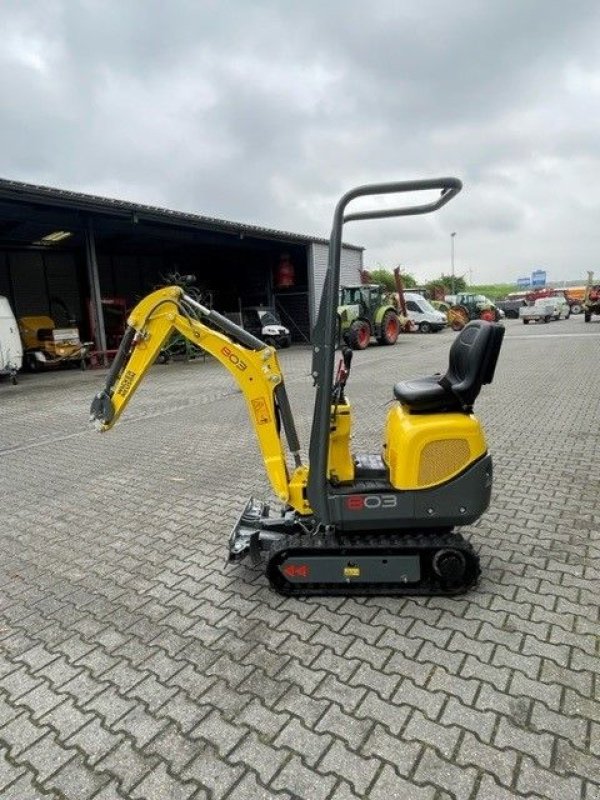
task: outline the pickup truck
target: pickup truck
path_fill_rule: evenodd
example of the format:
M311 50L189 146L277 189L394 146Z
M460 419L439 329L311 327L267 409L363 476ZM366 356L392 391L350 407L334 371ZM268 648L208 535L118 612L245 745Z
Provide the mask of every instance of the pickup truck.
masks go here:
M547 323L555 317L556 311L555 304L551 298L543 298L535 301L533 305L524 306L519 309L519 318L522 320L523 324L527 324L531 321Z

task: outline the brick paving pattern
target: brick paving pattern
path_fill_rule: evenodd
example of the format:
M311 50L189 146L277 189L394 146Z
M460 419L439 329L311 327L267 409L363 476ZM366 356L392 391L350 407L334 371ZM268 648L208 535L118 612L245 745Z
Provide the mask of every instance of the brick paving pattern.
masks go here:
M115 430L100 437L87 427L87 408L102 379L102 371L24 376L18 387L0 383L0 518L0 794L1 800L42 798L164 800L274 798L404 800L547 798L551 800L600 799L600 709L598 580L600 576L600 324L584 325L580 317L546 326L521 326L510 320L494 386L485 388L477 404L496 463L493 505L481 521L466 531L481 552L483 573L479 588L462 598L284 599L270 592L259 568L225 566L226 536L249 495L269 496L267 484L240 394L223 368L211 361L155 367ZM355 448L377 451L392 383L445 368L452 332L435 335L403 337L396 347L357 353L348 390L356 411ZM312 413L309 350L300 348L282 354L290 395L305 444Z

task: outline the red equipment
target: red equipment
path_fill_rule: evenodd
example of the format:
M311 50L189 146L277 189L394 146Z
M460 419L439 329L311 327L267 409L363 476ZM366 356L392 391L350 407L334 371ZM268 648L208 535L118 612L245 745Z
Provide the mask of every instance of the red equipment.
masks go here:
M295 269L291 261L289 254L282 254L276 271L275 279L276 289L292 288L295 284Z

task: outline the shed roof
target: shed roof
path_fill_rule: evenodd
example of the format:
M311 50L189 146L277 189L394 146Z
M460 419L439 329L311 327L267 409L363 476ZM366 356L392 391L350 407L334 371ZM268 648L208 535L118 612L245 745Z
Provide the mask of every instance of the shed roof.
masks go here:
M139 221L159 222L165 224L250 235L260 238L278 239L284 241L308 244L313 243L328 244L328 239L210 217L198 214L173 210L145 204L109 198L62 189L0 178L0 200L42 204L72 210L112 216L127 216ZM344 247L359 250L365 250L361 247L344 243Z

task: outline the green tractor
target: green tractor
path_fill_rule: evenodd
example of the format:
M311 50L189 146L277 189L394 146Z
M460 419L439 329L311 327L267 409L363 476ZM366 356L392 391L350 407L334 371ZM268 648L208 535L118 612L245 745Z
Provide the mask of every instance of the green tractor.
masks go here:
M405 326L407 321L396 308L393 298L380 284L356 284L342 287L340 291L340 304L338 308L339 341L344 341L354 350L365 350L368 346L373 335L381 345L394 345L400 332Z
M498 322L500 318L498 310L492 301L482 295L465 293L456 295L454 303L450 307L447 313L449 323L453 331L459 331L467 325L469 321L479 319L491 322Z

